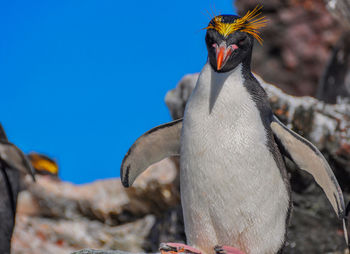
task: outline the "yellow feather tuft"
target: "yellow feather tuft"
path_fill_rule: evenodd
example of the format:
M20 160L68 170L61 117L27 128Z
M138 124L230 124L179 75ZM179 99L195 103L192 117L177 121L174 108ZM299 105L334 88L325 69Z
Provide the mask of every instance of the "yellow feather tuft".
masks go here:
M267 20L264 16L261 16L261 12L259 12L262 8L262 6L258 5L252 11L248 11L243 17L236 19L234 23L222 23L222 16L217 16L213 18L209 25L205 29L213 29L217 31L222 35L226 37L234 32L239 30L239 31L248 33L258 40L259 43L262 44L262 39L259 35L259 29L266 26Z

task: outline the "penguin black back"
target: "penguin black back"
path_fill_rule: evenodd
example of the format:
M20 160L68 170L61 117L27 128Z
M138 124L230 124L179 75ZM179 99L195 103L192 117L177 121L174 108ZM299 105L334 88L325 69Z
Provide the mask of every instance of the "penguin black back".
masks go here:
M11 240L15 223L16 206L17 202L17 198L20 188L20 171L9 168L5 161L0 158L0 220L1 224L0 231L0 253L6 254L10 254L11 246ZM8 140L4 129L0 123L0 142L2 141L7 143Z
M1 140L7 141L7 139L8 141L7 136L1 123L0 124L0 140Z
M0 253L10 254L11 246L11 240L15 223L16 206L17 202L17 198L20 188L20 171L10 169L4 165L0 164L0 200L1 198L0 207L0 219L1 223L0 232Z

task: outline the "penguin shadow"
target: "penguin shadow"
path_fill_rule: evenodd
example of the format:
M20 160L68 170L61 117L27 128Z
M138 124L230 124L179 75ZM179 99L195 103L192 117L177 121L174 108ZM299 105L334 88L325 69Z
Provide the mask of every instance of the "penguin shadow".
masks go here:
M210 86L209 106L209 113L210 115L212 111L222 89L227 79L230 75L231 74L221 73L212 73L211 77ZM215 75L215 78L212 77Z

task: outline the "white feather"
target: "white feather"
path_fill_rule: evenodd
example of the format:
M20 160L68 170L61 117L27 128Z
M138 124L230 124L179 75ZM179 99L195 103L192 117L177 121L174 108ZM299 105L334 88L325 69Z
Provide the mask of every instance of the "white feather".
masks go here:
M196 87L187 104L185 114L181 138L181 196L184 213L185 227L188 243L200 249L205 253L212 253L215 245L227 245L239 248L249 254L276 253L284 240L286 217L289 201L289 195L278 168L266 145L267 140L263 124L257 107L243 84L242 69L241 64L230 72L220 74L213 71L210 64L206 64L199 77Z

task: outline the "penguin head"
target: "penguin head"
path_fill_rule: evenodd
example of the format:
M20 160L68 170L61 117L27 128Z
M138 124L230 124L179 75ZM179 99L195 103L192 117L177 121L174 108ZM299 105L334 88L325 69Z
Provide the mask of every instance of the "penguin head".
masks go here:
M248 11L246 15L242 17L231 15L222 15L216 16L210 21L208 26L205 28L207 31L205 39L208 53L209 62L214 70L218 72L226 72L234 69L237 65L245 60L245 59L250 58L255 37L261 44L262 41L258 29L266 25L266 20L264 17L260 17L261 13L259 11L262 7L258 6L252 11Z
M35 170L36 173L41 175L45 175L58 176L58 166L56 162L47 156L42 154L34 153L33 152L27 155L27 156L32 165Z

